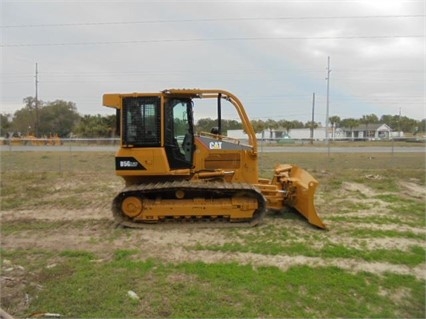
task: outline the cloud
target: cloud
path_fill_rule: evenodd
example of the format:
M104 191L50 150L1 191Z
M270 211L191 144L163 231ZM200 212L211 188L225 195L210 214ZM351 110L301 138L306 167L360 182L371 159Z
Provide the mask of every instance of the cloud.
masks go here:
M397 114L400 108L403 115L418 119L425 118L424 101L425 79L424 1L371 1L238 1L196 2L174 1L79 2L73 1L5 1L2 8L2 46L1 99L2 111L12 112L21 107L23 97L34 95L34 74L35 62L39 67L39 97L46 101L60 99L76 102L79 112L83 114L107 113L112 111L101 106L102 93L109 92L157 91L172 87L224 88L234 92L244 103L251 118L270 118L308 121L311 115L312 93L316 92L317 100L316 116L318 121L325 123L326 72L327 56L331 56L330 93L330 115L358 118L365 114Z

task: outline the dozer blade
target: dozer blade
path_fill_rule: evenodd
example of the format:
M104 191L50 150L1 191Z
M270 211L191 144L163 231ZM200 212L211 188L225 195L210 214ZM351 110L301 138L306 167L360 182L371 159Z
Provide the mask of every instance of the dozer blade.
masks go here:
M294 208L307 219L309 223L322 229L327 229L326 225L322 221L318 215L314 203L314 197L316 189L319 184L317 180L305 170L295 165L288 165L284 164L277 167L275 171L278 175L281 175L281 181L288 185L289 189L287 189L288 195L284 205ZM283 172L287 172L287 174L282 175Z

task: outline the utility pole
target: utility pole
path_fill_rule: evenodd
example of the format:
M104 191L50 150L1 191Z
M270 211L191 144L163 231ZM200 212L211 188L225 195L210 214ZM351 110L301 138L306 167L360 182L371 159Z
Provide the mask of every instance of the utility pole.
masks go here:
M398 137L401 137L401 124L400 126L401 118L401 106L399 109L398 127Z
M313 93L312 104L312 113L311 126L311 130L310 134L311 144L313 144L314 134L314 117L315 101L315 93Z
M330 56L328 56L327 75L326 79L327 81L327 88L326 107L326 123L325 121L326 129L326 133L325 137L326 139L326 143L329 144L329 134L328 130L329 126L329 91L330 75L331 71L330 66Z
M38 104L38 63L36 63L35 66L35 128L34 126L35 133L34 131L35 137L39 137L38 135L39 123Z

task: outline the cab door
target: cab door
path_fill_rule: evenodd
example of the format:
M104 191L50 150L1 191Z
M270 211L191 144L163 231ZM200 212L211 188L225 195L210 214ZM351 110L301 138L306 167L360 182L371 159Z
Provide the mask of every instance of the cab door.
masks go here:
M192 100L187 98L168 98L165 102L165 149L170 168L174 169L191 168L193 165L194 143L194 139L192 111Z

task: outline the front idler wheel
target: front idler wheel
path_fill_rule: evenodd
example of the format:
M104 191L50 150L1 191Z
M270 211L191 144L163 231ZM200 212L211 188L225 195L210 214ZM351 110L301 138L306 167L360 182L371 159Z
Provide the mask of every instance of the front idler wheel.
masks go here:
M141 198L134 196L130 196L125 198L122 202L121 207L122 212L127 216L131 218L133 218L137 216L142 212L143 208L143 203Z

